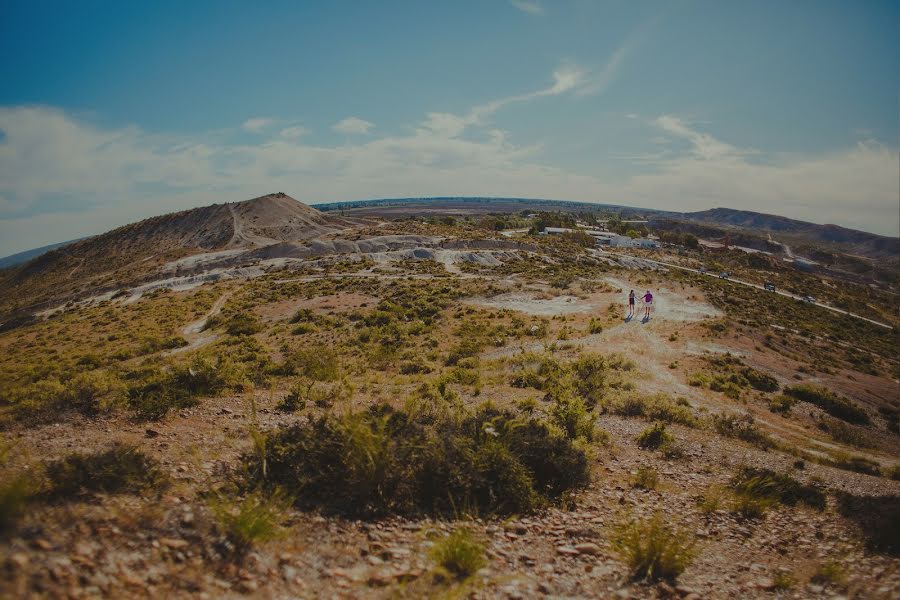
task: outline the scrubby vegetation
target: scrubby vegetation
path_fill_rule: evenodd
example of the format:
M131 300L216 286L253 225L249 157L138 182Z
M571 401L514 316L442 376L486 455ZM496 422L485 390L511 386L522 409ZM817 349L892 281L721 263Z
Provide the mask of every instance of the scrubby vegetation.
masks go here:
M264 476L263 461L257 453L244 457L248 469L247 484L267 488L279 485L296 498L296 504L349 515L406 514L421 512L452 514L473 509L481 514L508 514L525 512L559 499L564 492L586 486L589 476L587 455L566 433L532 417L518 417L510 413L485 406L470 414L448 413L442 408L411 413L380 406L366 411L324 416L273 432L267 439Z
M826 389L804 384L785 388L784 393L801 401L810 403L820 408L830 415L853 424L869 424L871 420L868 414L850 401L837 395Z
M49 483L46 495L53 499L65 499L101 493L107 494L136 493L161 488L166 481L157 461L133 446L115 444L106 450L87 454L77 452L69 455L60 460L51 462L46 465L46 473Z
M464 579L470 577L487 564L485 553L485 545L469 528L462 526L456 529L446 537L439 539L431 549L429 556L438 565L442 572L453 578Z
M282 532L280 525L287 503L280 493L263 495L257 491L240 498L234 498L223 495L213 498L209 504L219 526L225 534L236 556L241 558L256 544L277 538Z
M764 508L769 505L776 503L791 506L802 504L818 510L823 510L825 506L825 493L817 486L802 484L789 475L777 473L767 469L744 467L731 479L731 486L738 499L741 512L747 513L759 507Z
M696 554L695 544L687 532L679 530L668 525L661 514L657 513L651 518L641 521L631 520L621 524L614 530L611 540L614 549L629 567L633 579L653 581L660 580L674 580L689 566Z

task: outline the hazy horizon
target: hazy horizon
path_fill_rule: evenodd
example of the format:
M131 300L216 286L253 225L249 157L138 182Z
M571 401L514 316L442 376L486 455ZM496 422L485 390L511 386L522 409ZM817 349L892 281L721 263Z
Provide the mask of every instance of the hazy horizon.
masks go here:
M3 7L0 107L0 256L95 234L147 217L208 204L243 200L280 190L307 204L367 199L447 196L536 197L686 212L721 207L755 211L897 237L900 232L900 177L898 99L900 84L900 7L893 2L729 5L703 1L626 5L615 2L500 0L427 5L392 2L359 6L270 4L264 12L242 4L58 5L7 2Z

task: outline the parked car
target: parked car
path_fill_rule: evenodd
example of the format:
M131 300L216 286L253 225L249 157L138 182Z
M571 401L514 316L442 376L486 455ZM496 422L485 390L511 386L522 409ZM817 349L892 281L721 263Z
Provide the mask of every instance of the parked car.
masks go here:
M802 300L809 303L814 303L816 302L816 298L810 295L802 296Z
M708 271L707 270L705 267L701 266L698 270L699 273L704 274Z
M769 282L765 282L764 287L765 290L774 292L775 290L776 292L776 287L773 283Z
M719 277L722 279L726 279L726 280L730 278L730 273L726 271L724 271L720 273Z

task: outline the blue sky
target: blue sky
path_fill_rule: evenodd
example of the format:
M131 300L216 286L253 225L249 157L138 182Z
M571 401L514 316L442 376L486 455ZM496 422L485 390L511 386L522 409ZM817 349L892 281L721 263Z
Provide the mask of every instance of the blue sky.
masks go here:
M730 206L843 225L896 236L900 227L898 152L900 69L900 3L794 2L519 0L432 2L268 2L264 11L246 2L5 2L0 11L0 255L102 231L133 220L178 209L284 191L307 203L364 198L439 195L488 195L560 198L683 210Z

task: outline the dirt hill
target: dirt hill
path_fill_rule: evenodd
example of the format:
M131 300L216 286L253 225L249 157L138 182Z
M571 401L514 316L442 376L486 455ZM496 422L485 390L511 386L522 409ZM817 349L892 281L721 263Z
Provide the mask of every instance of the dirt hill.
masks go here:
M352 223L338 217L324 214L282 193L276 193L240 202L212 205L150 218L53 250L0 275L0 313L25 306L21 299L27 298L27 306L39 305L48 300L75 296L89 288L119 287L133 282L167 262L193 254L229 248L254 248L282 242L306 240L345 229Z

